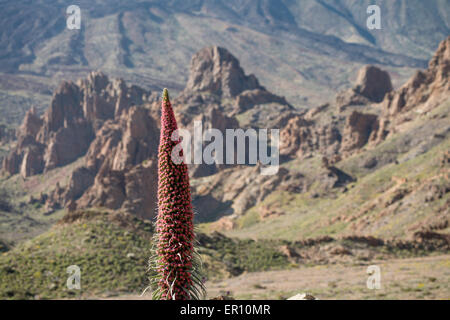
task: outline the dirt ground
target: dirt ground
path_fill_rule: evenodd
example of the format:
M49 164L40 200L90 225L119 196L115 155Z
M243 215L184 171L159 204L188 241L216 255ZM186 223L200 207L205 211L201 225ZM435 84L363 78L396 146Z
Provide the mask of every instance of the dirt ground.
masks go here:
M367 282L368 276L367 271L368 265L333 265L303 266L295 269L263 272L247 273L237 277L215 282L210 281L206 283L209 298L215 297L219 295L230 295L237 299L266 299L270 300L285 299L299 293L308 293L322 300L387 299L423 299L450 300L450 255L435 256L381 261L369 264L379 266L380 270L381 289L367 289ZM132 294L105 298L107 299L142 300L150 299L149 295L142 296Z
M367 282L368 276L367 271L368 265L322 265L310 267L300 267L296 269L242 274L238 277L216 282L207 282L208 296L212 297L227 293L238 299L285 299L298 293L309 293L320 299L450 299L450 255L435 256L405 259L400 259L370 263L380 267L381 283L381 289L367 289Z

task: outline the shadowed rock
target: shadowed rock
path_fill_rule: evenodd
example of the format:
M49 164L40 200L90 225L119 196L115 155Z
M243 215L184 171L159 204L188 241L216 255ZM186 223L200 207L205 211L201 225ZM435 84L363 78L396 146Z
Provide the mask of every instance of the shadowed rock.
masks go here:
M369 65L359 70L357 78L354 87L338 94L336 98L336 104L341 110L347 106L356 105L364 105L372 103L378 103L382 101L387 93L392 91L393 89L390 77L388 73L375 66Z
M254 75L246 75L240 65L239 61L229 52L223 48L214 46L205 48L196 53L192 58L189 77L185 90L190 93L195 92L209 92L225 98L235 97L242 92L246 90L263 89Z

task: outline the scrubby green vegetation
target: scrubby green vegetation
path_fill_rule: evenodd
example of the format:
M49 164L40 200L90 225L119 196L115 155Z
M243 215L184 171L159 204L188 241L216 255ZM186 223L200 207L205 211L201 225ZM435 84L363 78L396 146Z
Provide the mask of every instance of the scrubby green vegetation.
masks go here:
M349 183L345 188L336 188L319 197L313 197L317 184L312 184L308 192L295 194L277 190L271 194L261 203L251 208L242 216L237 219L237 229L225 232L226 235L246 238L251 237L267 239L279 238L289 240L296 240L327 235L336 236L360 232L380 237L405 237L409 227L420 224L427 219L442 213L450 198L450 193L447 192L449 183L445 175L448 169L442 167L440 162L445 152L450 151L450 139L445 139L435 142L428 140L429 146L415 146L412 151L402 152L402 145L417 132L397 135L368 152L351 157L337 164L339 168L357 178L356 182ZM374 170L362 169L361 163L368 157L375 156L382 157L389 153L389 150L396 150L395 157L399 161L391 161ZM319 161L317 157L300 161L294 160L284 165L306 174L319 170ZM285 214L266 220L260 218L259 211L264 206L269 207L273 206ZM441 196L426 201L430 188L435 188L444 190ZM430 129L421 127L426 119L415 122L418 132ZM449 111L450 105L445 105L439 109L441 114ZM427 127L434 126L439 128L438 124L428 124ZM203 229L208 230L209 226L205 225ZM420 151L425 147L425 152Z
M289 262L286 256L281 253L278 248L282 242L275 240L265 240L257 241L249 239L238 240L229 238L214 232L211 236L200 234L199 239L201 246L199 250L201 254L211 256L213 260L220 261L231 275L238 275L245 271L251 272L258 271L264 271L279 268L284 268L288 266ZM215 277L216 275L209 272L210 276Z
M126 214L97 210L91 210L80 213L67 215L64 219L49 230L33 239L18 245L11 250L0 254L0 298L15 299L39 299L111 296L126 293L140 294L147 287L148 279L147 264L152 244L153 228L152 224ZM276 243L235 240L199 235L202 240L200 252L204 258L204 268L209 279L228 277L231 274L236 275L246 271L259 271L288 266L287 258L276 250ZM67 290L66 283L68 276L67 267L71 265L78 265L81 270L81 290Z
M137 232L133 232L126 228L122 228L108 218L107 213L100 213L95 219L83 219L68 225L57 225L48 232L18 246L0 257L0 296L4 298L26 299L33 298L53 298L58 297L67 298L79 295L102 293L110 291L137 291L145 288L146 274L146 262L150 245L151 226L135 219ZM78 265L81 269L81 291L71 291L66 288L67 275L66 268L71 265Z

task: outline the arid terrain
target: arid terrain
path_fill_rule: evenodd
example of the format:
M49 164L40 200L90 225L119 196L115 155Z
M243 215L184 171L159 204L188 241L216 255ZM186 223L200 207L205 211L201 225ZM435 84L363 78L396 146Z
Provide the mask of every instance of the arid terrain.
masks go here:
M130 1L112 0L78 1L82 14L80 30L67 30L65 22L67 2L60 0L36 0L32 2L2 1L0 13L2 24L0 43L0 110L9 122L19 123L31 104L43 113L50 101L52 93L62 80L75 80L86 75L90 70L101 70L112 77L119 77L150 90L161 90L164 86L177 93L182 90L189 75L189 61L193 54L202 48L213 45L225 47L240 59L248 72L253 73L274 93L284 96L294 105L312 107L328 101L339 91L350 86L358 69L367 64L378 64L390 72L395 85L399 86L418 68L423 68L437 46L449 33L449 12L446 0L399 0L382 4L382 30L367 30L367 8L373 1L346 0L342 1L320 0L297 1L273 0L256 1L250 0L215 1L193 0L140 0Z
M366 272L368 264L352 265L334 265L302 266L291 270L260 272L244 274L235 278L217 282L213 282L208 285L208 293L212 297L229 293L239 299L284 299L293 296L301 291L309 293L318 299L326 300L330 299L347 300L361 299L365 300L394 299L449 299L450 271L450 255L419 258L393 259L386 261L374 261L370 264L379 265L381 272L381 289L368 289L366 283L369 276Z
M157 210L158 148L160 131L161 87L169 87L178 125L191 131L198 120L205 129L280 129L280 165L275 175L261 175L262 164L202 164L188 165L198 242L209 299L224 294L239 299L285 299L303 291L322 299L450 299L450 45L448 11L444 1L431 1L429 7L414 1L415 18L427 21L419 31L404 0L382 7L387 17L398 13L396 21L386 19L385 36L364 29L365 9L362 1L283 1L277 6L271 1L167 2L163 11L160 1L137 1L111 7L112 2L94 1L85 14L84 28L69 35L57 13L64 7L59 0L53 8L44 1L37 1L32 15L31 7L1 4L5 37L1 37L0 74L0 293L1 299L127 299L138 298L148 285L148 264ZM67 266L78 265L82 271L82 291L67 290ZM381 269L381 290L367 289L367 266L378 265ZM339 20L338 27L313 22L309 16ZM27 17L47 32L28 30L22 21ZM55 15L45 20L47 10Z

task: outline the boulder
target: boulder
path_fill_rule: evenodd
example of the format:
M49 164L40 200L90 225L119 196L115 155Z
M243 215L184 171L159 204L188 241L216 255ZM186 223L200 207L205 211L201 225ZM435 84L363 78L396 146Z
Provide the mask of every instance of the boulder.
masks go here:
M345 127L343 131L343 139L341 149L342 153L351 153L352 151L361 149L368 141L373 132L377 132L379 128L378 116L373 114L367 114L356 111L353 111L346 121Z
M369 65L360 69L358 73L357 79L353 87L350 89L339 93L336 98L336 103L339 109L342 110L347 106L358 105L366 105L372 103L378 103L382 101L387 93L391 92L393 89L390 77L388 73L375 66Z
M387 93L393 90L391 79L389 73L377 67L372 65L368 65L359 70L357 79L355 84L354 91L359 94L367 98L373 102L381 102L384 98Z
M236 97L240 93L246 90L250 90L262 88L254 75L246 76L238 60L229 52L225 49L217 46L213 46L202 49L193 56L191 62L189 78L185 90L187 92L208 92L226 98Z
M300 293L298 294L293 296L287 299L288 300L318 300L315 297L307 293Z

